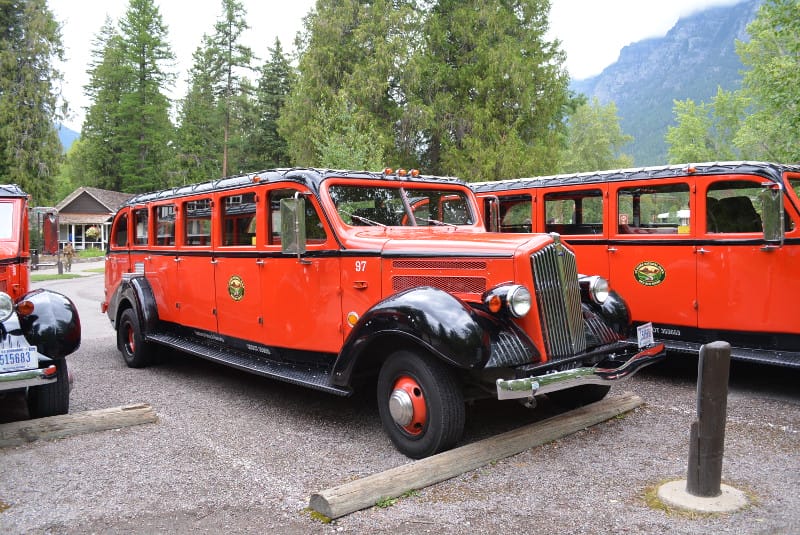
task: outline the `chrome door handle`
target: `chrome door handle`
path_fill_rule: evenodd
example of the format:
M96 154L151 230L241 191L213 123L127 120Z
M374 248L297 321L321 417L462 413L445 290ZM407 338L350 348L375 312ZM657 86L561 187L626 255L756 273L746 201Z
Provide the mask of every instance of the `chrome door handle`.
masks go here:
M695 251L699 254L706 254L712 252L702 247L696 250L698 251Z
M608 247L608 252L613 253L618 251L619 250L615 247Z

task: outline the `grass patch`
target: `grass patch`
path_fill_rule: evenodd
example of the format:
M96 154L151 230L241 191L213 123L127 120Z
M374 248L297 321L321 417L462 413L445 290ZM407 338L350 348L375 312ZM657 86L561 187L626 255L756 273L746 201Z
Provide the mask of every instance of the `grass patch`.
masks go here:
M104 267L100 267L98 268L94 268L86 269L82 270L85 272L100 273L104 273L105 269Z
M332 521L332 519L310 508L306 508L302 511L309 515L311 519L320 522L324 524L330 524Z
M33 282L39 282L55 280L68 279L80 278L82 276L78 274L68 273L62 274L35 274L30 276L30 280Z
M394 505L401 499L411 497L416 497L420 496L419 491L414 489L407 491L395 498L386 497L379 500L374 505L379 508L386 508L390 507Z
M1 500L0 501L0 513L4 512L5 511L11 507L11 505L6 503Z

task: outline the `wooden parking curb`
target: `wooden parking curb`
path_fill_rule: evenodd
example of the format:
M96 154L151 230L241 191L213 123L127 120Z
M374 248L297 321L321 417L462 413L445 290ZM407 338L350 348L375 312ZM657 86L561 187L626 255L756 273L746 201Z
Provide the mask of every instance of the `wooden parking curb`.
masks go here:
M312 494L310 498L310 508L332 519L375 505L380 499L395 498L411 490L420 489L451 478L490 463L571 434L634 409L643 403L642 398L630 393L611 397L575 410L492 437L379 473Z
M136 404L112 408L93 410L70 414L0 424L0 447L16 446L39 440L47 440L100 431L157 422L157 417L155 412L149 404Z

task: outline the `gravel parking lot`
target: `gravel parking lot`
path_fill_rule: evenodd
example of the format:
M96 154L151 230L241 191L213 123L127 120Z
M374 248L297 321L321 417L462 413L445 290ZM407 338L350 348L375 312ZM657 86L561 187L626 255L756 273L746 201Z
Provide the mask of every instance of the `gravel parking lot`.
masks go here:
M649 368L623 387L643 398L646 403L634 412L414 493L389 506L368 508L326 524L313 518L306 509L311 493L408 462L394 449L381 428L372 391L345 399L253 376L196 359L175 356L158 366L140 370L127 369L116 349L114 333L98 307L102 294L102 276L47 283L48 287L69 295L77 303L84 327L84 345L68 360L76 379L70 412L145 402L155 407L158 423L0 449L0 533L544 533L701 533L800 534L800 371L733 364L722 481L746 492L753 504L732 514L700 515L667 510L648 499L648 490L666 481L686 477L689 428L696 412L696 359L674 358L668 363ZM555 414L558 410L545 400L532 412L513 402L485 401L468 407L465 442L475 441ZM21 400L0 397L0 418L10 419Z

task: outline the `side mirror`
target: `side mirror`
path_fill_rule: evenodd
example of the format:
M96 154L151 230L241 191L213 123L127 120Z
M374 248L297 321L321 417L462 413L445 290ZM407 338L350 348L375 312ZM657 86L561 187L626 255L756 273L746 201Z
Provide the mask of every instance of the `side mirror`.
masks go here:
M500 205L498 196L489 196L484 197L485 217L485 227L490 232L500 232L500 216L499 207Z
M295 254L299 257L306 252L305 206L305 202L304 198L298 195L293 198L285 198L280 200L280 207L281 221L280 230L282 250L283 254Z
M780 188L774 188L770 187L765 189L760 193L762 222L765 241L782 246L784 241L784 221L783 190Z

